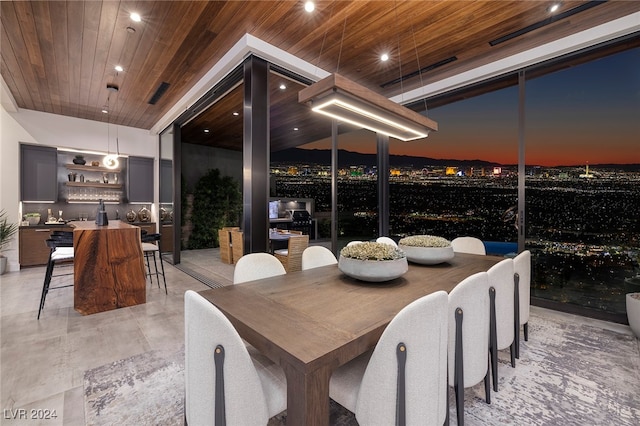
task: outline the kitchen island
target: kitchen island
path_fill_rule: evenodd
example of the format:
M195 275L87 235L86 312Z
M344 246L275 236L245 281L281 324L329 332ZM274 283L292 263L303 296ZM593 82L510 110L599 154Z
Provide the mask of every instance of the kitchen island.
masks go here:
M83 315L87 315L119 308L146 303L146 280L144 267L140 228L114 219L106 225L100 226L91 221L69 223L73 228L74 262L74 309Z

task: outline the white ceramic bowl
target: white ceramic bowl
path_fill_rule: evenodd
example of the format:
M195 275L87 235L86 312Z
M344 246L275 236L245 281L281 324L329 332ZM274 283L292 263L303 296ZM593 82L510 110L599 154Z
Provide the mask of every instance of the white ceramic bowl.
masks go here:
M379 261L373 260L359 260L340 256L338 263L339 270L349 276L363 281L372 282L382 282L391 280L399 277L406 273L408 269L407 258L392 260Z
M26 219L31 227L39 224L41 218L39 214L38 216L30 216L26 217Z
M452 246L444 247L422 247L399 245L399 248L404 251L409 261L420 264L431 265L442 263L452 259L455 255Z

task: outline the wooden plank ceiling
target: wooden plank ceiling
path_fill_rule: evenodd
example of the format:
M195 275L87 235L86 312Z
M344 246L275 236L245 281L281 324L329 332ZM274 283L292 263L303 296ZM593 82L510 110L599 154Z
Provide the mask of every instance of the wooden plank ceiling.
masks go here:
M388 97L521 51L640 10L640 2L616 1L606 2L494 46L488 42L550 18L547 1L316 1L316 12L305 13L302 1L1 1L1 74L20 108L149 129L247 32L329 72L335 71ZM302 85L286 80L287 90L278 89L284 79L274 74L271 78L271 149L278 150L316 140L329 134L329 124L322 118L311 117L307 108L298 104L296 98ZM233 149L242 149L242 85L184 127L182 140ZM170 85L154 105L147 103L163 81ZM583 1L563 1L560 13L588 3ZM417 73L419 69L448 60L452 61L427 72ZM116 95L106 90L107 83L119 85L120 90ZM392 59L381 63L378 55L387 51ZM130 12L141 14L142 22L132 22ZM115 72L114 65L121 65L125 71ZM109 106L109 115L102 112L105 106Z

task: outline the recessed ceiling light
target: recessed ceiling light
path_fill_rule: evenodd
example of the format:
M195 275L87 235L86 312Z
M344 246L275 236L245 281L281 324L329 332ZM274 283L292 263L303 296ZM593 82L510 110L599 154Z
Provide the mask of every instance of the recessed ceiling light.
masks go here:
M293 129L294 131L298 131L300 129L298 127L294 127Z
M283 83L281 83L279 87L281 90L285 90L286 89L286 85Z
M208 129L204 129L204 133L208 133L211 131Z
M314 11L315 7L315 5L313 1L306 1L304 7L306 12L310 13Z
M134 21L135 22L141 22L141 17L138 13L134 12L133 11L130 15L130 19Z
M549 12L554 13L552 12L556 12L559 9L560 5L559 3L553 3L549 8Z
M385 53L381 55L380 59L384 62L384 61L388 61L389 59L389 55L386 53Z
M237 116L240 114L237 112L233 112L232 115Z
M102 109L102 113L107 114L108 112L108 110L106 109Z
M117 65L114 67L117 72L121 72L123 71L123 67L119 65Z

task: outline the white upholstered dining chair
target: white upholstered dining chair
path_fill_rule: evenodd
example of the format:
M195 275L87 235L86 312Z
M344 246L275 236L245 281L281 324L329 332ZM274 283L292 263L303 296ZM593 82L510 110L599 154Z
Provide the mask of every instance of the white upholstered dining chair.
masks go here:
M391 245L397 248L398 246L396 242L394 240L389 237L383 236L376 238L376 242L381 243L383 243Z
M528 325L530 313L530 297L531 275L531 254L529 250L524 250L513 259L514 265L514 271L515 289L518 292L516 302L514 306L515 311L514 326L514 330L516 342L516 358L519 358L520 340L520 326L523 325L524 337L525 341L528 341Z
M286 274L286 270L280 261L275 257L267 253L251 253L241 257L235 264L233 279L234 284L265 278Z
M464 426L464 389L474 386L484 379L485 394L486 402L490 404L490 386L488 362L489 358L489 284L487 272L479 272L464 279L449 293L448 314L449 329L448 342L448 375L449 385L454 387L458 425Z
M498 392L498 360L497 351L510 348L511 364L515 368L514 302L515 301L514 284L514 270L513 259L508 258L503 260L491 267L488 271L490 303L490 348L491 366L494 391Z
M231 323L214 305L194 291L189 290L185 295L185 422L190 425L266 425L270 418L286 409L286 379L283 370L251 347L247 348Z
M480 239L474 237L465 236L454 238L451 243L454 252L473 254L486 255L486 249L484 245Z
M447 320L448 297L446 292L438 291L410 303L395 316L386 328L372 353L368 352L334 371L330 383L330 397L354 413L359 425L442 425L446 417L447 407L447 389L446 378L448 325Z
M301 266L302 270L310 269L328 265L337 264L338 262L334 254L327 248L323 246L309 246L303 251L302 255Z

